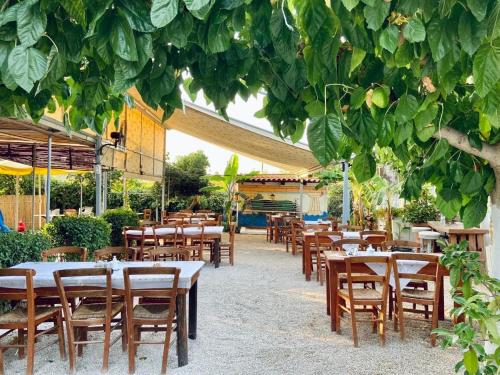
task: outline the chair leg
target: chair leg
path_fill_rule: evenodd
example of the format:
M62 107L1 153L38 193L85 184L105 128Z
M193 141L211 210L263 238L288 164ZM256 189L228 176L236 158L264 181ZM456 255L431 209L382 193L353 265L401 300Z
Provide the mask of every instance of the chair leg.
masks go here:
M342 301L340 297L337 297L336 310L337 308L336 321L336 330L337 334L341 334L341 319L342 309L340 308Z
M77 341L83 341L82 330L81 326L80 328L74 328L75 332L75 336L77 339ZM78 357L81 357L83 353L83 344L77 344L77 353Z
M122 319L121 322L121 329L122 339L121 337L122 345L122 352L125 352L127 349L127 342L128 338L127 333L127 320L126 313L125 309L124 309L121 314Z
M24 329L18 329L18 344L20 345L24 345L21 347L19 347L18 352L18 357L19 359L23 359L25 357L24 338Z
M130 323L128 327L128 356L129 374L133 374L135 371L135 359L136 345L134 344L135 334L135 328L132 324L130 319L128 322Z
M353 337L354 347L358 347L359 346L358 341L357 324L356 317L355 306L352 306L350 302L351 319L352 329L352 333Z
M3 351L5 350L1 349L0 350L0 375L4 375L4 366Z
M65 345L64 338L64 332L62 318L62 313L59 313L56 319L57 328L58 340L61 361L66 359Z
M68 349L69 353L69 357L70 373L74 374L75 370L75 343L74 345L75 338L75 331L67 323Z
M111 331L110 322L108 322L105 327L104 347L103 350L103 358L102 371L105 372L108 370L109 360L110 340Z
M393 320L394 330L396 333L399 329L398 326L399 328L398 322L399 324L399 316L398 305L397 300L394 300L394 305Z
M36 326L29 327L28 325L27 342L27 361L26 374L29 375L33 374L34 364L34 352L35 340Z
M172 322L169 322L169 324L167 324L166 330L166 334L163 353L162 358L162 363L161 374L166 374L168 358L168 356L170 345L170 341L172 330Z
M438 319L438 310L437 305L433 305L432 314L432 327L431 325L432 330L437 329L438 327L439 322ZM436 339L437 335L435 333L431 333L431 345L434 347L436 344Z
M377 310L375 306L373 306L372 313L372 333L377 333L377 322L378 324L377 317Z
M400 334L400 338L401 340L405 340L405 325L404 318L403 303L400 299L397 303L398 303L398 313L397 313L399 324Z
M387 310L386 304L383 304L381 310L379 314L379 333L380 337L381 345L385 345L385 340L386 322L387 318L386 313L386 308Z

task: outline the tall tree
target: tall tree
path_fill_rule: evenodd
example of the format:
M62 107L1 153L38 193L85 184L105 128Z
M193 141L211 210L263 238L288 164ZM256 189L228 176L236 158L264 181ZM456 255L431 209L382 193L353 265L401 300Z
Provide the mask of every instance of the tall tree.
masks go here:
M207 175L207 170L209 166L209 161L207 156L201 151L197 151L186 155L178 157L174 162L167 165L166 171L169 193L175 196L189 197L198 194L199 190L208 184L207 178L203 178Z

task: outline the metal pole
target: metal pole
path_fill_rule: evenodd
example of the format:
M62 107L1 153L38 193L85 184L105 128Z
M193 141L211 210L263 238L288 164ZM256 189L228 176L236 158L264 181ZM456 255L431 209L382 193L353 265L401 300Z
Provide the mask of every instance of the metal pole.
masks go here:
M303 192L304 194L303 185L303 181L301 178L300 183L300 188L299 186L300 195L300 202L299 200L300 206L300 210L299 214L301 221L303 218Z
M345 161L343 163L343 182L342 211L342 224L348 224L350 216L350 193L349 188L350 190L348 174L349 170L349 163Z
M32 170L33 168L32 175L32 200L31 204L32 208L32 213L31 218L32 220L31 227L33 233L35 230L35 207L36 185L36 175L35 171L36 167L36 146L34 143L32 146Z
M83 176L81 175L79 176L80 182L80 201L79 216L82 215L83 209Z
M42 176L40 175L38 175L38 229L41 229L42 225Z
M102 176L101 153L101 149L102 139L99 135L96 140L95 151L95 172L96 194L95 204L96 206L96 216L100 216L102 213Z
M51 169L52 159L51 161L52 155L52 135L49 135L48 139L47 162L46 186L45 192L46 198L46 223L49 223L51 219L50 204L51 181Z
M163 169L161 187L161 213L163 216L163 212L165 209L165 192L166 174L166 170L165 172L166 166L166 162L165 157L164 155L163 162Z
M19 220L19 177L17 174L15 177L15 210L14 221L15 229L17 232Z
M102 176L102 195L102 207L103 213L107 208L107 202L108 182L108 173L107 171L103 171Z

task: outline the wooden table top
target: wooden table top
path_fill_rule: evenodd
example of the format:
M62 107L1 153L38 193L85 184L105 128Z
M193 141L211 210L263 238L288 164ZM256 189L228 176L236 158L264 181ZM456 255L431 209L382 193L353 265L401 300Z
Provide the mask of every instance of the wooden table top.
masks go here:
M452 234L485 234L489 233L489 229L483 229L475 227L471 228L464 229L463 223L445 224L444 225L437 221L428 221L428 225L434 230L441 233Z

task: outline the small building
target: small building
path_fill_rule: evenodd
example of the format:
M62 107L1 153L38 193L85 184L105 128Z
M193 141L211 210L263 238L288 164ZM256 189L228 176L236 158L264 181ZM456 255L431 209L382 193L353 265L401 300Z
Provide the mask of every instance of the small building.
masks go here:
M243 209L239 216L239 223L241 226L254 227L262 227L266 225L265 216L266 213L275 213L286 212L295 213L300 216L305 220L317 220L328 216L327 211L328 197L326 188L315 189L316 185L320 182L318 178L303 177L299 177L295 175L283 174L262 174L253 177L246 181L239 183L238 190L242 197L246 197L246 203Z

